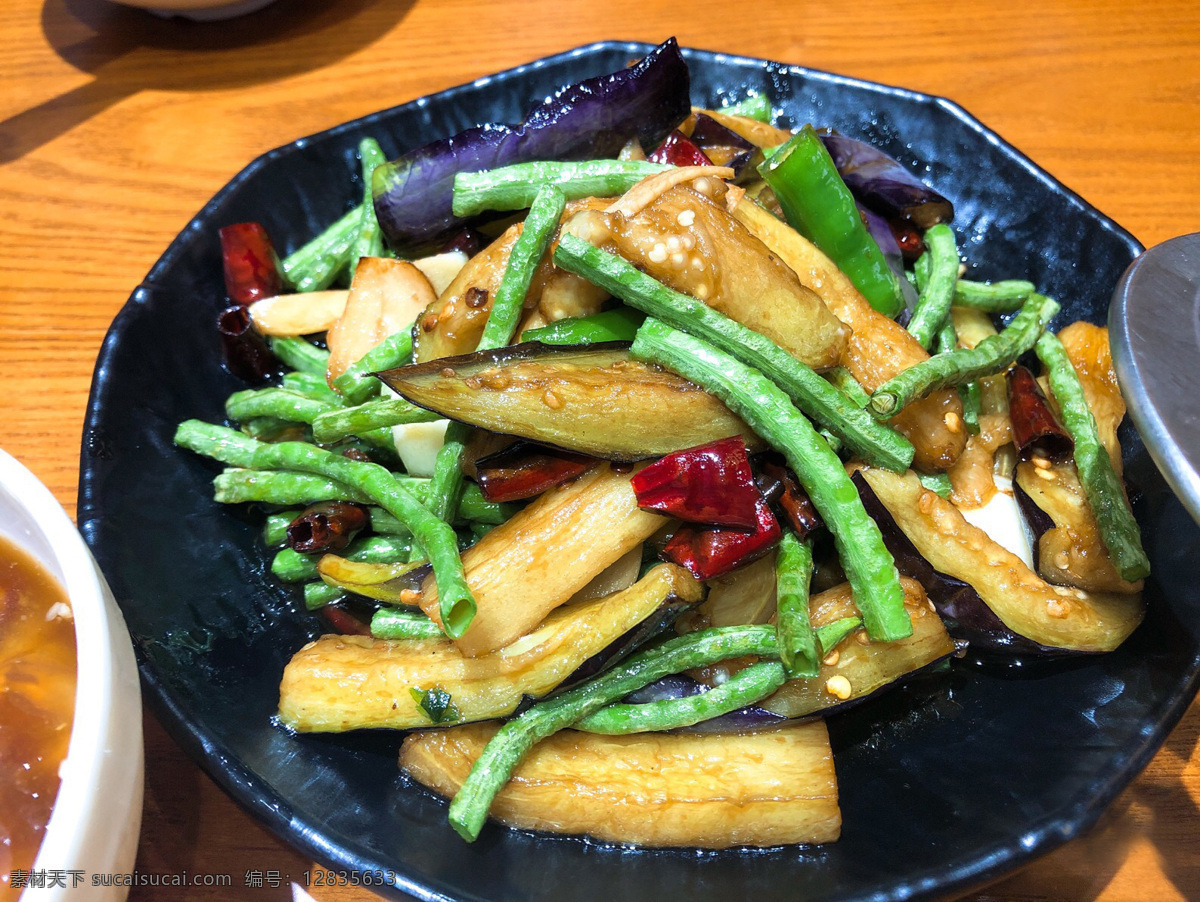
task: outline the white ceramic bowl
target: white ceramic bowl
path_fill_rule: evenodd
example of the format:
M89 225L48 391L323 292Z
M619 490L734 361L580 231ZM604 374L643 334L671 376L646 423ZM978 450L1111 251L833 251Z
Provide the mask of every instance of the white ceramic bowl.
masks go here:
M66 888L26 888L21 902L112 902L126 898L128 887L93 885L93 875L132 873L142 814L144 761L140 691L135 660L124 620L104 579L76 527L48 489L32 473L6 452L0 450L0 532L40 561L64 586L73 611L77 651L77 685L73 724L67 756L60 768L61 786L33 870L67 872ZM83 884L74 887L71 872L83 872Z

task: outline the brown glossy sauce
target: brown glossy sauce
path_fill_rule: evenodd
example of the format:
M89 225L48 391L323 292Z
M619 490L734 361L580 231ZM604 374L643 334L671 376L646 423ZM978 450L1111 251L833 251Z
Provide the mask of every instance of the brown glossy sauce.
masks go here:
M13 869L31 869L59 787L58 767L66 754L71 729L76 683L76 656L74 630L64 589L38 562L7 539L0 537L0 900L16 899L23 891L10 886Z

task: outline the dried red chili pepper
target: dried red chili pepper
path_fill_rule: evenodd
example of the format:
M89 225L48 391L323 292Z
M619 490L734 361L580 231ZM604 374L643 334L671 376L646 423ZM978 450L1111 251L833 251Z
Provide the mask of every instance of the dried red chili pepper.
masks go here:
M282 365L270 348L266 339L253 323L246 307L235 305L225 309L218 315L217 326L226 367L230 373L248 382L261 382L281 371Z
M771 461L767 461L762 464L764 475L778 486L778 494L773 497L773 492L765 492L770 500L777 504L800 539L804 539L812 532L824 526L823 521L807 494L801 487L794 474L785 466Z
M517 442L505 448L475 461L476 478L485 499L495 502L515 501L533 497L553 487L576 477L600 463L597 459L589 456L526 442Z
M782 531L765 498L760 495L756 506L757 520L755 532L747 532L731 529L703 529L685 525L662 548L662 556L686 569L698 579L710 579L750 563L767 553L779 540Z
M646 158L651 162L679 166L707 166L712 164L708 156L694 143L679 131L674 129L664 140L657 149Z
M1013 428L1014 442L1023 459L1036 455L1051 460L1063 460L1071 455L1074 442L1051 410L1032 372L1024 366L1015 366L1009 370L1007 381L1010 413Z
M369 524L369 514L365 508L357 504L338 501L325 501L310 506L292 521L286 529L287 545L296 551L307 554L338 551L346 547L356 534Z
M245 222L227 226L219 230L226 289L230 300L236 304L249 305L259 300L281 294L284 285L278 257L268 234L263 226L256 222Z
M744 440L739 435L705 445L672 453L645 468L633 477L631 483L640 508L667 514L689 521L711 525L756 529L758 524L757 504L762 495L755 484Z

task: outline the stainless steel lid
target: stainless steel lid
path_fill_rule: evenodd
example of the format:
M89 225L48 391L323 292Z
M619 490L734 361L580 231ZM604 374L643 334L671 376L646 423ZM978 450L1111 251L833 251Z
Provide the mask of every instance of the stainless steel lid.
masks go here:
M1127 268L1114 293L1108 316L1115 369L1127 401L1129 414L1138 428L1153 460L1193 518L1200 522L1200 233L1174 238L1143 253Z

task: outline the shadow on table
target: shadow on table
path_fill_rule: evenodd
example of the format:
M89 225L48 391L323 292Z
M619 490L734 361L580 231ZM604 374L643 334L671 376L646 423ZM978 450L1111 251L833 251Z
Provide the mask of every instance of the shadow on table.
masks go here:
M44 0L41 24L48 43L65 62L95 77L87 83L0 122L0 163L17 159L140 90L179 90L226 89L276 80L329 65L388 34L412 6L413 0L286 0L249 15L221 22L201 23L177 18L163 19L143 11L99 0Z

